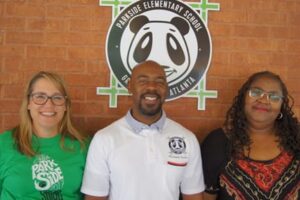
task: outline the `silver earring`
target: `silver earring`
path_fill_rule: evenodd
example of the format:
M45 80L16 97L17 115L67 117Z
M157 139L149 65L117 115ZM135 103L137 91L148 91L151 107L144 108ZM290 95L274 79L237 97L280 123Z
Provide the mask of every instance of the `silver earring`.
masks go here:
M279 120L283 118L283 114L281 113L280 113L277 118Z

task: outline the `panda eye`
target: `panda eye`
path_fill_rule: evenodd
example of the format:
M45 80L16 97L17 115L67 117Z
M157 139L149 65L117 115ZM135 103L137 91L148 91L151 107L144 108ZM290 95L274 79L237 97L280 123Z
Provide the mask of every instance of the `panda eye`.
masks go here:
M167 34L167 47L169 56L176 65L180 65L184 63L185 59L184 53L181 47L179 42L178 41L173 35L169 34Z
M140 40L137 45L134 51L133 57L137 63L139 63L145 61L149 55L151 51L152 47L153 40L152 35L152 33L146 33Z

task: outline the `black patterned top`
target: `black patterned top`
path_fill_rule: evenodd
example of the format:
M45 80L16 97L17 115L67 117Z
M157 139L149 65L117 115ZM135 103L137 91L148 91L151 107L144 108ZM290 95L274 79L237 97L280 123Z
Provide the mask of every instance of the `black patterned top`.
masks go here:
M228 155L228 140L222 129L217 129L210 133L204 141L201 147L205 180L206 188L206 193L217 194L217 200L300 200L300 160L299 155L292 155L285 151L283 151L275 158L271 160L263 161L252 160L246 157L239 159L231 159Z

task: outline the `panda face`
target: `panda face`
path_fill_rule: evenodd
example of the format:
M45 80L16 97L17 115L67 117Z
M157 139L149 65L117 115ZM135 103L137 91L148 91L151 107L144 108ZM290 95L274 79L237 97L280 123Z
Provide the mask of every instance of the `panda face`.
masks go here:
M171 84L189 72L190 62L190 58L186 43L184 38L182 34L177 27L173 24L169 22L154 21L152 22L148 22L139 28L131 42L127 57L127 64L130 71L132 70L135 65L142 62L146 60L153 60L159 63L163 66L166 73L168 83Z

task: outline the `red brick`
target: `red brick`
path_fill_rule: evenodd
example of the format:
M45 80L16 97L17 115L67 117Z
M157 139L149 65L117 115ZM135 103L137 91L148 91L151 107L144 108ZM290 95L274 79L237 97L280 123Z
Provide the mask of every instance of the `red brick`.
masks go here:
M91 100L89 101L94 101L103 102L105 105L107 101L107 95L97 95L97 87L107 87L101 84L97 84L100 86L87 88L85 89L86 93L86 99Z
M88 18L84 19L78 18L80 19L71 19L69 22L69 29L72 31L90 31L91 29L91 20Z
M252 24L261 24L270 26L271 25L281 25L286 23L287 22L287 18L285 14L280 13L272 11L273 12L268 12L264 10L260 10L258 11L254 11L248 12L248 22Z
M266 52L256 52L258 53L253 53L249 54L249 61L248 59L249 64L259 66L257 65L264 66L269 65L271 59L269 54ZM260 66L259 68L261 68Z
M45 33L45 43L47 43L49 45L66 45L68 44L68 40L69 34L64 32L49 32Z
M72 109L75 114L80 113L86 116L97 116L101 115L102 112L103 114L103 104L98 102L92 102L84 103L74 102L73 105L73 109Z
M3 31L3 29L6 30L4 29L11 30L24 30L25 28L25 19L23 18L7 17L1 17L0 20L0 26Z
M269 37L270 33L269 27L258 25L235 25L234 28L233 35L235 35L241 37L255 37L262 38Z
M8 57L4 59L3 64L4 62L3 67L3 72L19 72L19 71L21 67L22 61L22 59L17 59L14 57Z
M2 134L5 130L4 126L3 128L4 124L4 117L1 113L0 118L0 134Z
M229 50L247 50L249 41L251 39L245 38L228 38L224 39L223 37L214 37L212 43L213 43L213 47L224 50L224 49Z
M300 111L299 106L300 108L300 96L299 92L298 94L294 92L291 92L290 94L292 97L294 101L294 106L298 108L298 111ZM299 113L300 115L300 112L296 114L300 117Z
M228 52L222 52L224 51L220 52L214 51L212 58L212 63L215 64L228 64L230 63L229 59L230 61L230 53ZM211 68L213 68L212 70L214 69L212 66Z
M12 0L0 4L0 103L0 130L12 126L18 122L18 112L22 89L31 76L38 71L43 70L55 71L65 78L73 101L74 119L76 125L91 134L126 114L131 104L131 96L117 96L118 104L117 108L109 108L109 95L96 95L97 87L110 87L110 71L105 54L106 36L112 21L112 6L99 6L99 0L34 0L26 1ZM219 96L215 99L206 99L205 111L197 111L198 98L181 98L165 103L165 109L168 116L181 123L196 134L200 142L213 129L222 125L226 112L238 90L248 77L256 71L269 70L279 74L286 81L291 94L295 97L295 104L294 111L299 116L300 112L299 65L300 61L299 50L299 38L300 32L299 19L300 4L299 0L278 1L274 0L258 0L254 2L247 0L219 0L213 2L220 3L220 11L208 11L208 27L211 34L213 55L206 79L206 90L217 90ZM199 0L188 0L188 2L199 2ZM12 99L16 103L10 103Z
M24 92L24 86L16 85L7 85L3 87L3 96L4 98L13 99L22 99Z
M288 41L287 42L287 49L289 49L293 50L293 53L295 53L299 55L300 57L300 40L295 41L290 41L292 40ZM300 39L300 35L299 38Z
M47 59L45 63L45 69L50 68L58 72L84 72L85 70L85 64L84 62L80 60L76 60L72 59L73 60L61 59Z
M290 33L289 29L285 26L274 26L270 27L270 38L271 38L278 39L276 38L282 39L286 39L290 37Z
M22 66L21 70L24 71L30 71L28 72L35 71L39 71L43 69L45 69L45 63L44 59L38 58L29 58L25 59L22 63Z
M231 25L226 24L222 23L216 23L212 24L209 24L209 29L212 36L212 37L219 36L228 36L233 34L234 29L232 28L235 28Z
M229 12L225 12L221 15L217 12L209 18L209 24L210 22L214 22L231 23L245 23L247 20L247 13L242 10L233 10Z
M87 91L86 87L81 87L69 86L69 85L67 82L68 88L68 89L72 102L81 101L83 101L87 99L91 100L88 98L86 98L86 96Z
M94 45L99 46L100 42L100 37L102 36L103 38L102 34L95 32L73 32L68 34L68 44L75 45Z
M68 51L67 55L69 56L66 56L70 59L86 59L87 55L86 57L86 48L84 47L70 47L69 49L68 47L67 53Z
M93 135L99 130L105 127L113 122L119 118L120 117L107 117L100 116L96 117L87 117L86 120L85 124L86 126L84 127L88 134Z
M299 86L300 82L299 78L288 78L290 79L286 80L286 84L288 89L290 93L299 94Z
M267 39L258 39L257 38L249 40L248 45L249 43L249 50L255 51L256 52L275 51L277 51L276 52L281 50L284 51L286 47L285 42L285 40L281 40Z
M110 74L109 66L108 68L106 61L105 63L105 58L102 60L91 61L87 62L87 71L91 73L97 74L101 74L102 78L103 76L104 78L106 73L107 77L109 77L109 72Z
M65 5L59 4L61 5L47 5L46 9L46 13L47 17L53 17L57 18L58 17L62 18L65 17L70 16L70 14L69 7Z
M25 53L25 49L24 46L20 45L2 45L4 46L0 46L0 56L3 57L1 56L9 57L20 58L24 57Z
M0 3L0 16L4 15L4 5L6 5L2 3L1 5Z
M296 79L300 77L300 68L298 67L288 67L287 70L287 76L290 78Z
M287 23L292 26L296 26L299 27L300 25L299 18L300 20L300 14L298 13L289 13L288 17L288 21Z
M76 5L76 4L83 5L98 5L98 1L92 0L68 0L70 3Z
M247 64L248 62L248 53L246 52L232 52L230 55L229 59L229 63L234 64Z
M300 27L298 26L294 27L288 27L287 30L288 30L290 34L290 38L293 39L294 39L298 40L300 35Z
M71 47L73 48L68 48L68 58L71 59L81 59L94 60L98 60L102 58L104 58L104 49L102 47L98 48L94 48L90 47L91 48L77 47Z
M6 12L8 16L16 16L29 17L44 16L45 14L45 7L40 5L39 6L27 4L13 3L8 3L6 7Z
M6 43L9 44L40 44L44 42L44 35L43 33L27 32L7 32L6 37Z
M62 31L66 29L66 23L64 18L60 19L48 19L42 18L40 19L30 18L26 21L28 21L28 25L27 26L29 30L40 31L55 31L60 30Z
M27 49L27 56L31 58L65 58L66 54L66 48L64 47L55 47L37 46L29 46Z
M90 19L90 17L91 17L93 13L91 12L92 8L93 8L95 7L83 6L72 6L68 7L68 16L73 17L87 18Z
M94 75L78 74L67 74L66 76L65 74L65 79L70 85L77 86L96 86L99 81L100 77L98 77L93 74Z
M13 128L19 124L19 114L18 112L14 112L14 113L5 114L3 117L3 130L9 130Z
M2 100L4 99L0 100L0 112L3 113L17 113L19 110L20 104L20 100L11 100L13 99L7 100Z

